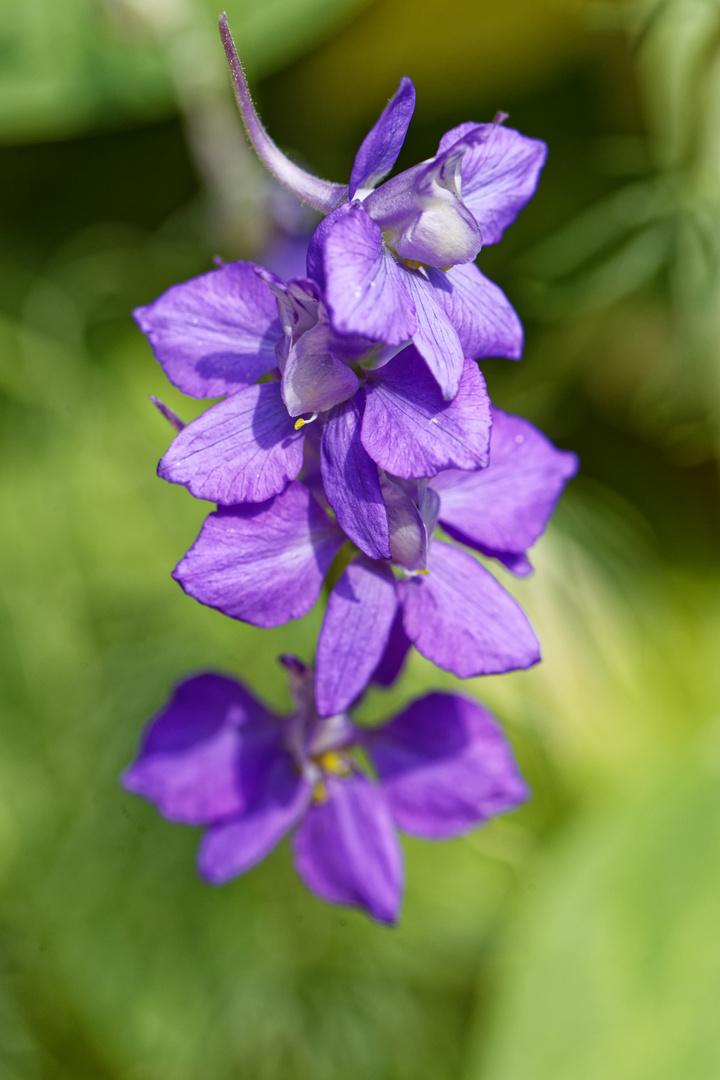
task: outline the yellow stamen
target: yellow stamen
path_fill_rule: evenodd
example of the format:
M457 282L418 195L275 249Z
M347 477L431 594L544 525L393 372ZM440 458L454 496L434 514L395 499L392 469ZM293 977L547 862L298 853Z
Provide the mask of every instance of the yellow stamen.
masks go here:
M312 799L314 803L322 804L326 802L328 797L326 785L322 779L316 782L313 791Z
M454 267L451 265L449 266L440 267L441 270L444 271L448 271Z
M406 258L405 260L407 268L413 270L418 270L424 266L425 264L420 261L413 260Z
M334 751L328 751L317 756L315 759L317 763L324 771L333 775L342 776L347 776L351 774L351 770L340 752Z
M428 575L430 571L428 570L430 569L418 569L416 574L423 575Z
M294 424L294 428L296 431L302 429L306 425L312 422L317 419L318 413L314 411L308 419L298 418Z

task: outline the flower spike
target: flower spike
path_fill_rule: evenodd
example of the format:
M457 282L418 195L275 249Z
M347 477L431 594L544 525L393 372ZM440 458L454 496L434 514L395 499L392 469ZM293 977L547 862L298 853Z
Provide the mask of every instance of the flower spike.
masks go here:
M237 101L248 137L260 159L281 184L297 197L324 214L328 214L347 199L347 186L332 183L314 176L290 161L273 142L263 126L254 107L245 75L228 25L227 17L224 12L219 19L219 29L232 77Z

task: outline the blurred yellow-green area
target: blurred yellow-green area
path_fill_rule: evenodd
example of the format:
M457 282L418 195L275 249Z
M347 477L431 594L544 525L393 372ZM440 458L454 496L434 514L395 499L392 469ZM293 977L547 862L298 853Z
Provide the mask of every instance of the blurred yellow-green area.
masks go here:
M534 794L523 810L452 844L405 843L408 884L401 924L392 931L314 899L293 875L286 843L263 865L221 890L201 884L193 871L197 831L168 824L117 785L144 724L180 676L208 667L236 673L276 707L289 704L274 658L287 650L310 661L321 612L277 631L256 631L192 602L169 575L208 509L154 474L172 432L147 400L153 392L188 419L200 409L169 388L129 313L172 284L211 268L213 256L266 258L307 224L273 189L243 142L209 0L0 0L0 613L0 1077L11 1080L716 1080L720 1073L720 507L720 1L503 0L228 0L228 15L267 126L286 151L331 180L346 180L356 147L404 73L416 80L419 103L400 166L431 156L443 130L506 110L511 124L551 145L538 195L497 247L481 252L479 265L509 293L527 327L526 357L483 366L494 401L531 419L583 461L534 557L536 575L511 587L530 612L545 650L536 670L466 683L503 720ZM365 716L377 719L428 688L459 686L416 656L399 685L366 701Z

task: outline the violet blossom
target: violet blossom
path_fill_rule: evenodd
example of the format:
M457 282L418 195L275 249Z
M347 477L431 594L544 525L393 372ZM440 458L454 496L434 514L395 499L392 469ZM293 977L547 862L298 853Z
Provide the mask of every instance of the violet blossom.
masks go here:
M499 673L530 666L540 659L538 642L523 610L485 567L466 551L432 537L437 523L470 548L499 559L515 573L527 573L526 549L542 534L564 485L577 469L576 455L558 450L529 422L494 409L489 466L473 473L453 469L430 480L410 481L378 471L357 441L358 418L347 411L336 453L345 463L348 491L365 491L365 498L346 497L336 522L324 511L307 486L295 480L266 503L221 507L207 518L197 540L173 572L188 595L229 615L262 627L272 627L306 614L316 601L331 563L349 536L359 550L332 590L318 644L317 699L321 715L342 711L356 697L381 661L399 610L404 634L426 658L460 677ZM389 557L374 554L378 520L387 532Z
M289 716L276 716L234 679L208 672L184 680L147 728L138 757L123 775L124 788L153 802L167 820L205 828L198 855L199 873L211 884L221 884L250 869L268 855L288 831L293 830L294 866L309 890L328 902L362 908L379 922L394 923L398 916L403 887L402 855L395 829L432 840L457 836L524 801L528 794L508 743L493 717L480 703L455 695L434 693L412 703L393 719L377 728L359 728L345 712L322 719L314 708L313 671L292 657L283 657L295 699L295 711ZM357 748L363 749L375 775L371 775Z
M464 123L443 135L435 156L381 183L396 163L414 109L415 93L412 81L403 77L397 91L361 145L353 165L348 187L321 180L295 165L274 145L257 116L225 16L221 18L220 29L247 135L264 164L285 187L328 217L318 226L308 253L308 273L324 292L331 320L337 332L365 336L395 347L412 340L448 400L456 394L464 358L487 358L488 329L497 355L519 359L524 338L520 321L501 290L484 276L473 262L483 245L496 243L535 191L547 150L545 143L503 126L504 115L489 123Z
M301 471L307 420L293 418L308 412L322 430L321 440L329 500L342 520L342 510L332 494L348 490L344 460L335 457L332 448L343 437L337 430L349 411L362 417L356 438L374 463L402 477L431 476L446 468L475 469L487 463L490 423L489 401L483 378L474 363L466 360L455 400L447 402L413 346L377 366L383 347L366 339L337 336L326 319L323 298L313 281L296 278L286 284L250 262L231 263L166 291L157 300L133 313L169 379L181 390L195 397L229 395L182 429L159 464L159 474L169 481L186 485L194 496L222 504L261 502L278 493ZM386 531L380 527L371 554L389 557ZM256 380L269 374L281 376L257 384Z

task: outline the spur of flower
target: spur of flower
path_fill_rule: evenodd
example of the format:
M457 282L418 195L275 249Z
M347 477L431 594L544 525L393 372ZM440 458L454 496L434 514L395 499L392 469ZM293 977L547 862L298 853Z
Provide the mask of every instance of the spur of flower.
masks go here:
M475 363L466 359L455 400L446 401L414 346L399 351L361 337L336 334L329 322L322 295L311 279L293 279L286 283L252 263L237 261L174 287L134 314L171 382L193 397L228 395L182 429L161 461L158 473L169 481L183 484L197 497L223 504L264 501L282 490L302 469L305 436L321 441L325 474L345 467L332 456L331 448L349 412L362 418L356 437L376 464L402 477L430 476L445 468L475 469L487 463L491 411L484 381ZM330 481L333 492L344 485Z
M432 662L462 678L526 668L540 660L538 641L523 611L491 573L468 551L433 537L437 523L463 545L502 562L517 575L530 572L526 551L542 533L568 478L578 469L575 454L559 450L529 422L494 409L489 466L476 471L446 470L429 480L409 481L377 469L356 438L358 419L348 414L332 452L344 463L346 491L363 492L363 498L346 496L342 514L332 519L306 484L294 480L281 494L262 504L221 507L207 518L196 542L173 573L188 595L231 616L267 628L307 614L319 596L324 576L344 544L346 566L330 595L317 651L317 705L322 716L341 711L355 699L380 663L393 631ZM377 555L380 525L391 555ZM331 492L330 502L340 506L343 494Z
M170 700L149 725L136 760L123 775L124 788L151 801L167 820L205 828L198 855L199 873L210 883L221 884L257 865L293 829L294 866L307 887L325 901L364 909L376 920L392 924L398 917L403 888L402 856L396 829L431 840L455 837L520 804L528 796L510 747L496 721L480 703L457 695L434 693L415 701L390 721L376 728L358 727L346 712L322 719L314 705L312 670L293 657L283 657L296 703L292 716L278 716L253 697L239 681L219 674L204 673L180 682Z
M308 251L308 273L323 290L331 321L339 333L365 336L395 346L412 340L448 400L456 393L465 357L480 359L487 334L486 320L490 317L503 344L496 354L518 359L522 350L522 326L504 294L483 275L473 262L484 245L496 243L535 191L546 156L546 144L504 126L504 114L491 123L464 123L444 134L435 156L383 182L397 160L415 105L413 82L403 77L397 91L361 145L353 165L349 185L334 184L311 175L286 158L269 137L257 116L225 16L221 17L220 29L247 135L260 158L277 179L294 194L328 216L317 229Z

